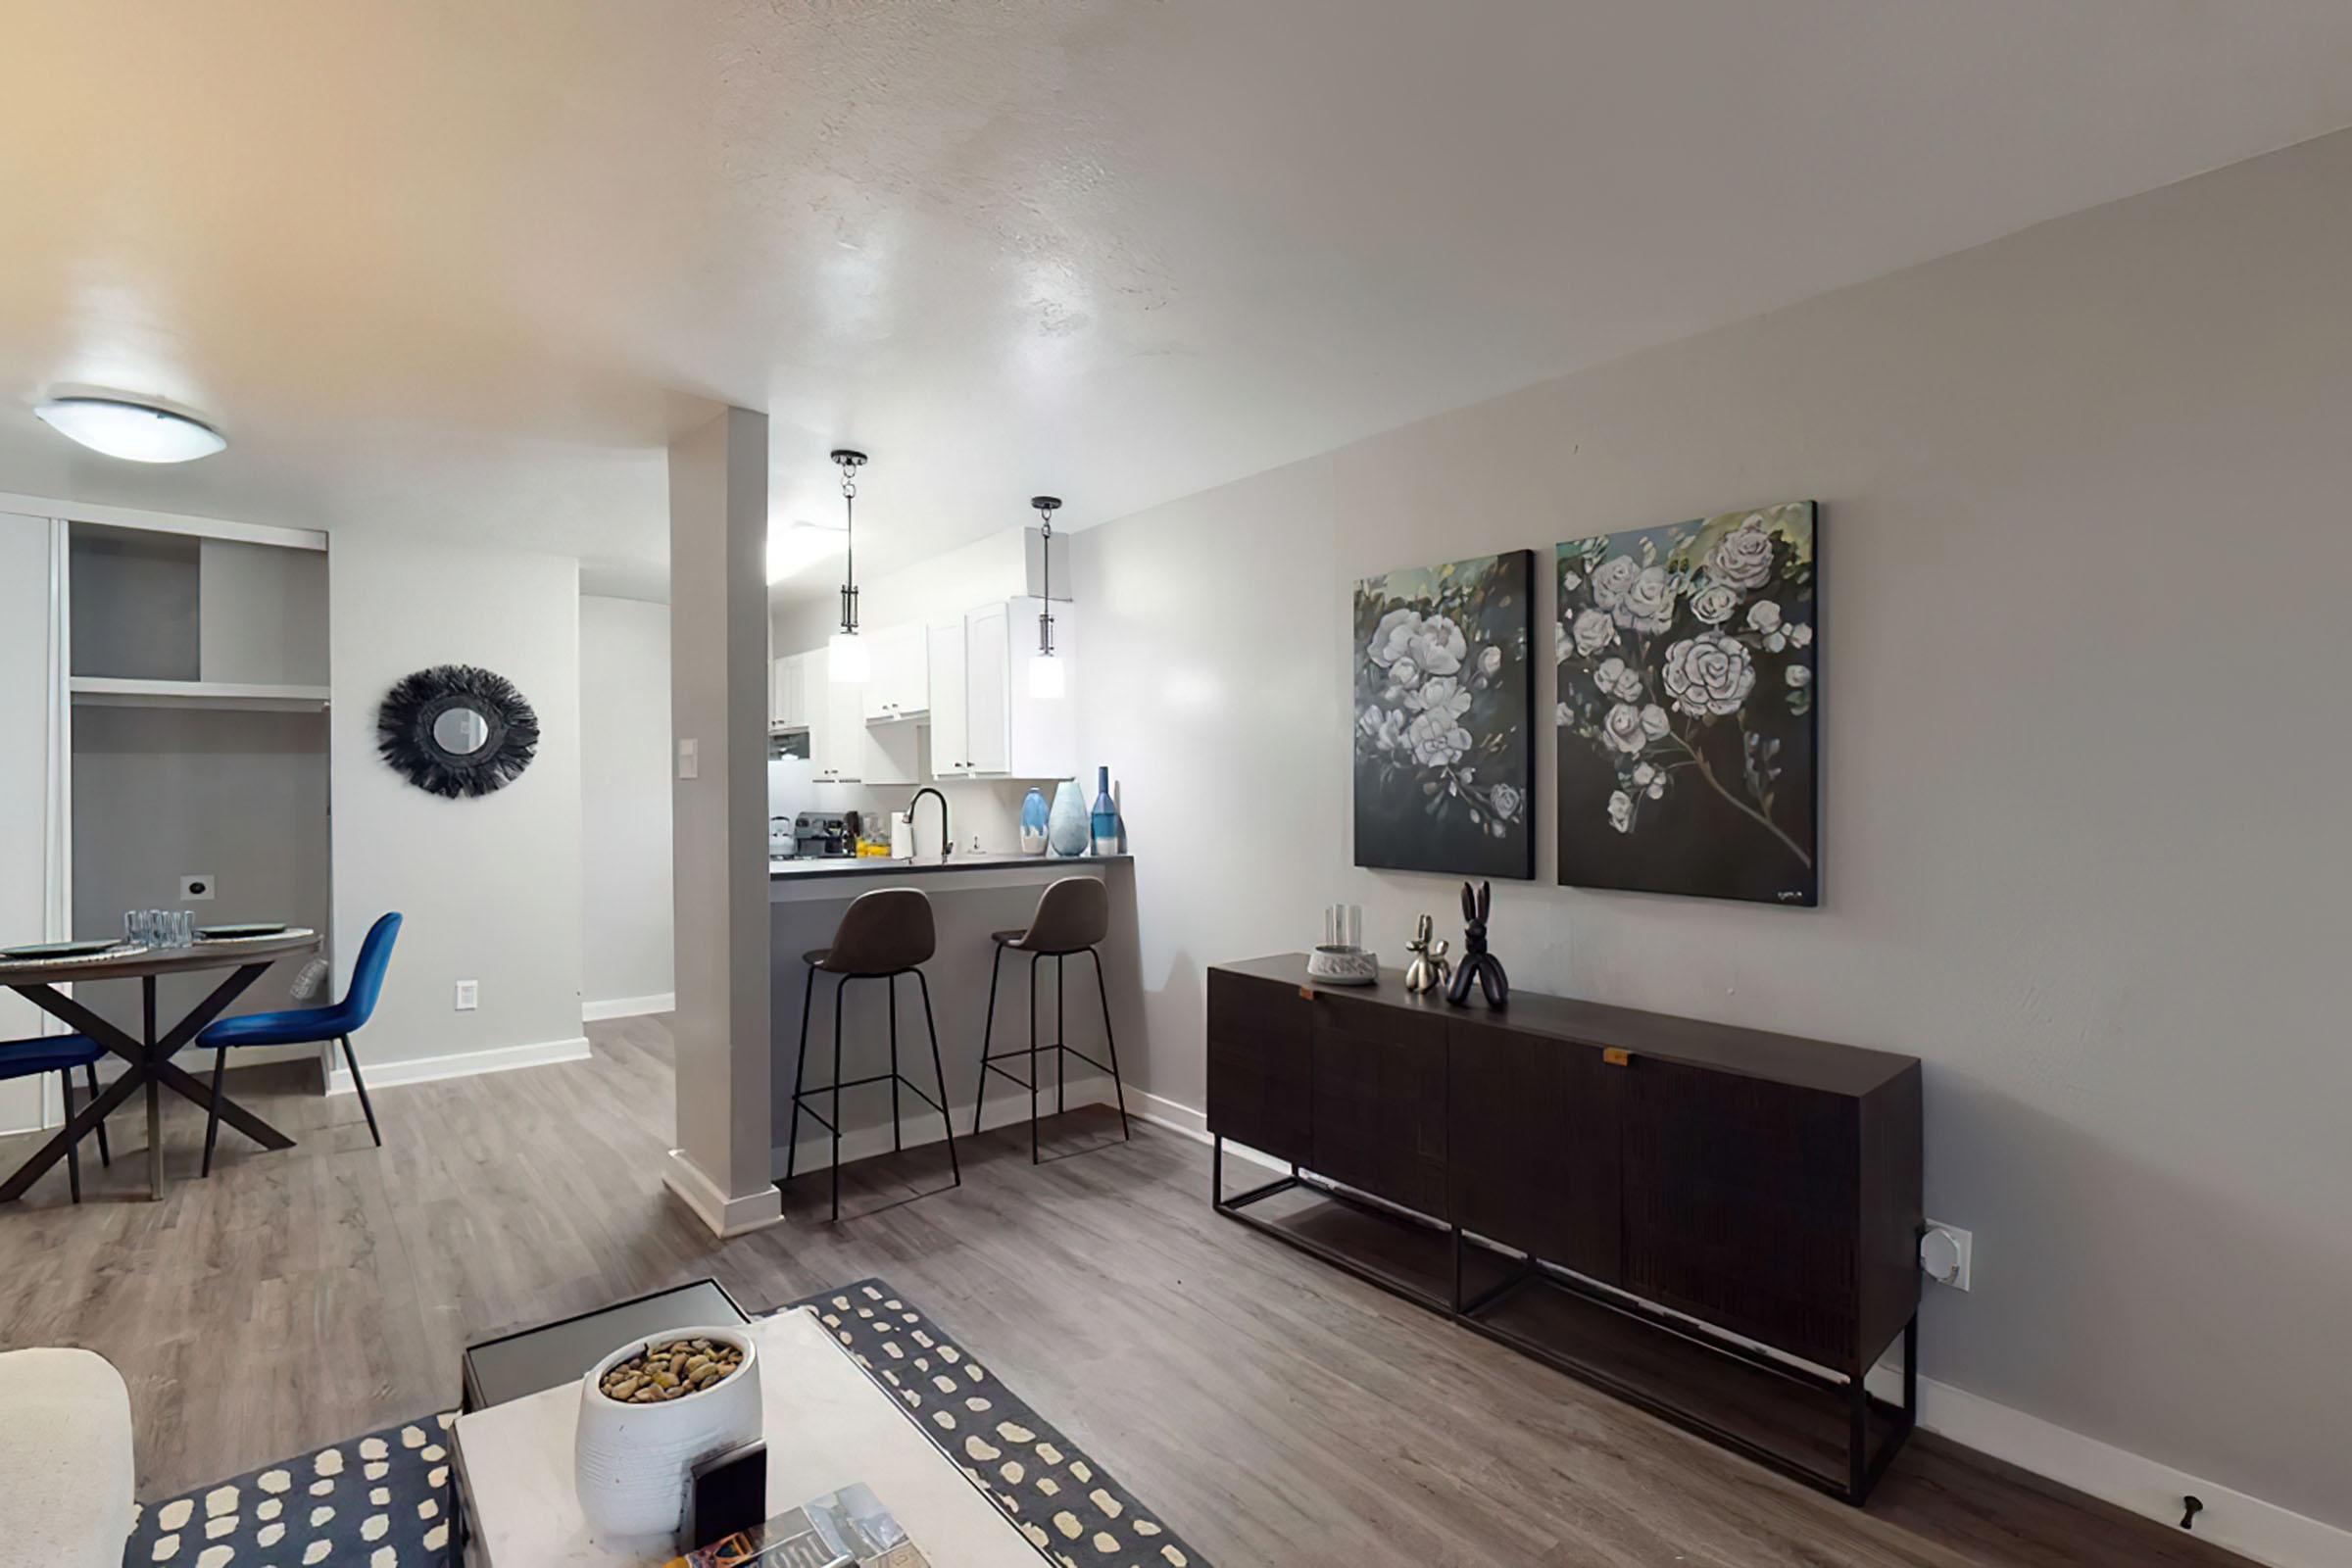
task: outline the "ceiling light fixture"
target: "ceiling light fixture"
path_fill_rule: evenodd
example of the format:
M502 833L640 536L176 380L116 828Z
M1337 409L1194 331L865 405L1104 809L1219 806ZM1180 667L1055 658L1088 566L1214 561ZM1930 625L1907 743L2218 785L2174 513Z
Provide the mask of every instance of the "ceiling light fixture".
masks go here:
M865 453L847 448L832 451L831 460L841 470L841 489L845 504L845 574L842 588L840 628L829 641L829 679L842 683L862 683L868 676L870 665L867 650L858 636L858 592L854 579L854 513L858 470L868 461Z
M1066 670L1064 662L1056 657L1054 645L1054 617L1051 611L1051 576L1052 514L1063 505L1058 497L1035 495L1030 502L1041 517L1041 557L1043 564L1043 594L1039 618L1037 652L1029 662L1029 690L1033 699L1058 701L1066 695Z
M159 406L131 399L71 394L44 401L33 410L37 416L70 439L110 457L147 464L183 463L208 456L225 448L225 439L203 421Z

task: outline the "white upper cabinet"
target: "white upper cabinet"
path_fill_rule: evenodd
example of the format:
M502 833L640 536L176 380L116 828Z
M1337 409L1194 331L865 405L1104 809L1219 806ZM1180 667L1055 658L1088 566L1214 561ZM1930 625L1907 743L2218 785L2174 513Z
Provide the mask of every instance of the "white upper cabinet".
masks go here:
M966 643L964 618L957 616L926 627L932 770L936 777L965 776L970 772L965 691Z
M819 782L854 782L862 779L865 757L865 730L862 711L862 683L832 681L825 652L804 656L806 695L809 712L810 760L812 776Z
M1028 696L1027 659L1034 650L1039 600L1024 598L979 607L956 620L936 623L928 629L932 771L935 777L1067 777L1077 771L1072 700L1041 701ZM1057 657L1074 657L1076 622L1069 604L1057 601L1054 612Z
M863 717L869 723L894 721L921 716L930 707L930 681L926 628L918 624L901 624L870 634L870 676L864 687Z
M810 728L808 674L811 661L808 655L791 655L771 661L770 702L769 709L771 733Z

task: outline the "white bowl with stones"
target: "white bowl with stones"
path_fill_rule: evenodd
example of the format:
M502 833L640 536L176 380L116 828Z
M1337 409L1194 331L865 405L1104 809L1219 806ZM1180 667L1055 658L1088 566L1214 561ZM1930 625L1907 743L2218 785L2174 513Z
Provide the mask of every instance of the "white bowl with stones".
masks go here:
M759 1438L762 1431L762 1404L756 1345L740 1327L690 1327L633 1340L605 1356L583 1376L575 1446L575 1486L591 1538L608 1543L673 1536L682 1522L693 1466L706 1458ZM607 1375L634 1358L675 1347L688 1347L690 1367L697 1340L741 1353L741 1365L696 1387L695 1375L677 1378L688 1391L651 1399L607 1394Z

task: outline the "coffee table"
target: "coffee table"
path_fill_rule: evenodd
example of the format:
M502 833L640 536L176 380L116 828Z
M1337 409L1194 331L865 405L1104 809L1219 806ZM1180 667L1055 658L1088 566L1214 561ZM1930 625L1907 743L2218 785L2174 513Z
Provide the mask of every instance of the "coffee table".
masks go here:
M767 1448L767 1512L776 1514L813 1496L863 1482L879 1495L937 1568L1035 1568L1050 1560L926 1435L901 1397L858 1362L808 1307L756 1322L748 1331L758 1343ZM668 1539L606 1542L588 1540L573 1485L573 1445L580 1395L576 1381L460 1416L454 1427L455 1476L468 1527L466 1561L476 1568L604 1568L662 1563L674 1550Z

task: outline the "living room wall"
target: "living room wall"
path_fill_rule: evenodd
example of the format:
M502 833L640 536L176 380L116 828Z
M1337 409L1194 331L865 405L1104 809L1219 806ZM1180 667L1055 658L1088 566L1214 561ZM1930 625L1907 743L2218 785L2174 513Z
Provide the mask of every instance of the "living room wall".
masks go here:
M1928 1212L1976 1232L1974 1291L1927 1288L1922 1371L1942 1386L2334 1526L2352 1526L2352 1410L2340 1375L2352 1235L2337 1213L2352 1183L2352 1063L2336 1000L2342 963L2345 584L2352 579L2352 132L2310 143L1234 483L1091 530L1076 568L1091 654L1080 671L1090 741L1122 779L1135 853L1148 1041L1136 1075L1178 1122L1202 1104L1203 966L1311 945L1327 902L1363 903L1369 939L1394 963L1419 911L1458 938L1452 880L1354 869L1349 821L1349 591L1358 576L1512 548L1537 548L1537 883L1497 886L1493 939L1516 985L1910 1053L1927 1062ZM1558 888L1553 870L1549 547L1559 540L1806 497L1822 504L1823 906L1815 911ZM2106 1490L2147 1512L2178 1501L2135 1470ZM2198 1529L2228 1536L2232 1511L2217 1504Z

